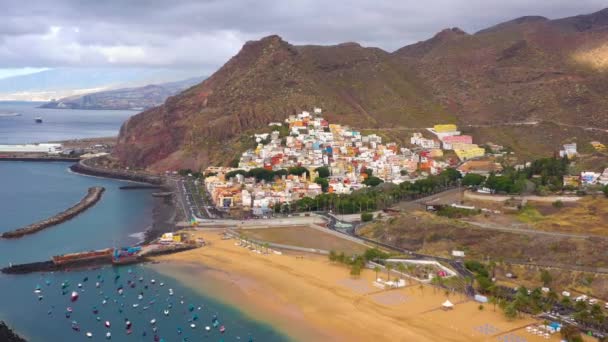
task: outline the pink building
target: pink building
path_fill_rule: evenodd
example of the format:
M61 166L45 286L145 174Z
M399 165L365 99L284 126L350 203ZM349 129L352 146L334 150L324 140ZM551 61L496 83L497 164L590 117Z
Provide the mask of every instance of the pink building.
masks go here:
M447 136L442 139L444 149L449 150L453 149L452 144L460 143L463 144L472 144L473 142L472 136L468 135L457 135L455 136Z

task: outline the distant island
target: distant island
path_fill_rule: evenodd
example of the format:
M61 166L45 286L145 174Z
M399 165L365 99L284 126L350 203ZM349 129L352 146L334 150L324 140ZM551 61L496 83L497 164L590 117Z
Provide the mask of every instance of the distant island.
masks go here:
M44 104L39 108L60 109L80 109L103 110L143 110L163 104L167 98L203 81L205 77L197 77L180 81L158 84L148 85L141 87L127 88L111 90L72 96L52 101Z

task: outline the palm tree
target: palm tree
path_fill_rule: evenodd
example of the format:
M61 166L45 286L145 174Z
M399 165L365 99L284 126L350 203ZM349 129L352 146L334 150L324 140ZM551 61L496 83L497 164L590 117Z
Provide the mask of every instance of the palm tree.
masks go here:
M387 281L390 281L390 273L393 268L393 265L389 263L386 264L387 276Z
M376 279L375 277L376 281L378 278L378 274L381 270L381 268L380 267L376 265L374 268L375 274L376 272Z
M496 309L496 305L498 304L498 301L496 297L492 296L489 299L489 301L492 305L493 303L493 310L495 313Z
M404 264L402 263L398 263L397 266L397 270L402 274L404 274L406 272L406 268Z

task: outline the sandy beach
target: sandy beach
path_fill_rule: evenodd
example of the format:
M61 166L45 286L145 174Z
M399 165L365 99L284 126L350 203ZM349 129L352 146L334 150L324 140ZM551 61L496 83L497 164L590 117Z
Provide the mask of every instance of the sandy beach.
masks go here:
M487 303L481 311L478 303L468 300L459 294L447 294L442 290L409 281L404 289L382 290L372 285L376 273L371 270L365 270L358 279L352 278L347 267L329 262L327 257L318 255L286 253L282 255L257 253L236 245L234 240L223 240L217 232L194 233L208 241L208 246L191 251L157 258L161 263L150 266L183 282L187 285L237 307L250 316L275 327L297 341L372 341L388 339L402 341L514 341L547 341L524 330L527 325L542 323L530 318L522 318L512 321L506 320L499 309ZM453 310L445 311L439 307L447 298L456 305ZM560 341L557 333L549 341ZM380 273L381 278L387 275Z

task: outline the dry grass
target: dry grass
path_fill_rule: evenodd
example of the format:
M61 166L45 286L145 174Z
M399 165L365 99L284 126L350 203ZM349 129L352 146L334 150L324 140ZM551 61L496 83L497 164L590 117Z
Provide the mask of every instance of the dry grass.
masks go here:
M257 229L241 229L240 232L253 239L274 243L326 250L333 250L339 252L343 252L347 254L361 254L367 249L366 246L349 241L330 234L322 232L312 228L304 226L298 227L273 228Z
M565 207L550 215L545 215L542 220L535 221L534 226L535 228L548 231L569 232L573 233L590 234L608 236L608 199L600 197L594 198L589 197L582 200L577 204L573 206Z

